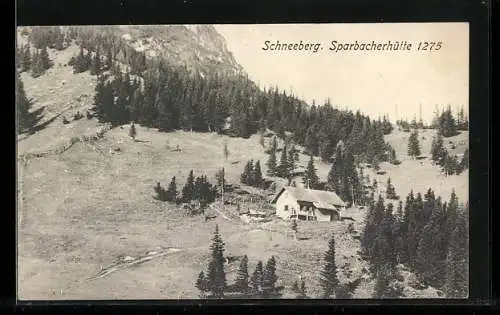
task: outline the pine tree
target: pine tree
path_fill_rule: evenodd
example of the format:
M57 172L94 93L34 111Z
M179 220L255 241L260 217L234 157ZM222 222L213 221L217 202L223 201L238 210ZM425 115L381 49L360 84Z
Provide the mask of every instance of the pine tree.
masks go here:
M387 182L386 193L386 197L387 199L391 199L393 200L398 199L398 197L395 191L395 187L393 186L391 182L391 179L392 178L388 177Z
M272 176L277 175L277 160L276 156L277 146L277 141L275 136L273 139L273 141L272 146L269 153L269 157L267 163L268 171L268 175Z
M224 298L224 291L227 286L225 273L224 268L224 243L219 233L218 225L216 225L210 248L211 252L211 259L208 270L207 275L207 290L212 293L213 296L217 298Z
M327 182L330 188L334 191L340 194L342 185L343 163L343 146L337 145L335 154L332 165L327 178Z
M465 170L469 168L469 150L467 149L465 149L464 153L461 160L460 165L461 170Z
M253 171L253 161L251 160L250 162L249 160L245 166L243 173L240 176L240 182L246 185L252 185L252 180L251 175Z
M263 271L262 278L262 291L264 296L268 297L277 293L276 291L276 287L275 285L277 280L276 271L276 261L273 255L268 261Z
M111 50L109 50L108 49L106 58L105 63L105 65L107 70L111 69L113 65L113 56Z
M21 57L20 64L21 67L20 72L30 71L32 64L32 57L30 47L27 43L25 46Z
M295 168L295 153L297 149L296 149L294 145L293 144L288 152L288 163L289 173L293 173L293 172Z
M187 181L185 185L182 190L182 198L183 202L188 202L193 199L194 189L194 182L195 180L193 170L191 170L188 176Z
M337 276L337 270L335 256L335 240L333 236L332 236L329 242L329 247L327 251L324 256L325 264L321 273L320 283L323 290L323 294L324 298L329 298L335 291L339 283Z
M161 201L168 201L167 193L166 192L159 182L154 186L154 190L156 194L156 196L154 196L155 199Z
M282 150L281 158L280 159L280 163L278 169L278 176L282 178L289 178L290 174L290 170L289 161L287 155L287 148L285 145Z
M75 57L73 65L73 73L75 73L75 74L83 72L87 70L86 64L86 60L83 49L83 46L80 46L80 50L79 54Z
M256 187L261 187L263 182L262 172L259 159L257 160L252 170L251 177L252 185Z
M433 139L431 149L431 159L435 162L440 165L442 165L445 155L445 151L442 134L438 133L438 135Z
M438 132L444 137L449 137L453 136L457 134L457 128L455 119L453 116L450 106L448 106L447 110L442 113L439 120L439 128Z
M261 290L262 290L263 274L263 265L262 261L258 261L258 262L252 275L250 279L250 283L254 294L260 294Z
M90 68L90 74L93 75L99 75L101 71L101 63L100 54L99 50L97 50L95 55L93 59L92 57L92 60Z
M319 179L316 173L316 169L314 163L314 159L312 155L311 154L303 179L304 184L308 187L312 189L317 189L318 183L319 185Z
M207 280L203 271L202 270L199 274L195 285L196 287L200 292L202 297L204 297L204 296L207 291Z
M467 298L469 289L469 230L468 223L469 219L468 208L467 204L458 214L456 224L451 237L446 260L446 279L444 288L447 298Z
M395 149L393 148L391 148L390 153L390 163L396 165L398 164L398 162Z
M39 77L45 73L45 70L42 58L41 59L40 53L36 50L35 50L32 56L31 73L32 77L36 78Z
M129 134L129 135L134 141L137 134L136 128L133 122L132 123L130 127Z
M177 195L178 193L177 191L176 178L177 177L173 176L166 192L168 200L169 201L174 201L174 203L177 199Z
M412 157L416 157L420 156L421 152L420 150L420 146L418 138L418 133L415 129L411 134L409 138L408 145L408 155Z
M18 123L17 127L17 131L19 134L32 127L33 123L33 119L30 113L31 102L28 99L25 92L23 83L21 80L18 72L16 72L16 101L15 105L16 107L17 123Z
M45 45L41 50L40 55L41 62L44 70L46 70L52 67L53 64L49 57L48 53L47 48Z
M239 270L238 268L236 279L234 286L237 291L243 293L247 293L249 289L249 284L248 263L248 259L247 255L244 255L240 263Z
M417 249L416 268L418 275L422 278L424 282L428 283L436 287L442 287L445 275L446 243L445 219L446 221L444 209L441 204L435 201L430 219L423 229L421 234L419 243Z
M381 268L388 268L391 272L395 272L397 263L396 242L397 237L393 233L396 226L393 214L393 204L389 203L386 210L384 212L384 207L380 199L376 207L377 222L379 216L382 217L381 223L376 226L377 232L373 244L370 260L372 264L371 268L374 273L379 272Z
M376 276L376 281L374 291L373 298L378 299L391 299L398 298L401 296L403 288L399 287L399 288L393 286L394 284L394 275L390 268L381 267L379 271Z

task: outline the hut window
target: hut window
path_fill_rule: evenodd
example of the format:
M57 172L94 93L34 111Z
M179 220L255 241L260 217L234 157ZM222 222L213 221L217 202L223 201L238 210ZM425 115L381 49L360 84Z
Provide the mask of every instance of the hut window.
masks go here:
M288 205L285 205L284 208L285 211L288 211Z

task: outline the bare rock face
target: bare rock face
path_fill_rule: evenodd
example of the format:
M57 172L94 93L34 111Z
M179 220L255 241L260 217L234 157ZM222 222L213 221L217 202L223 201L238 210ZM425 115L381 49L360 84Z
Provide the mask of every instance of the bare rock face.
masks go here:
M144 51L148 57L163 57L170 63L180 66L185 66L189 71L197 72L203 76L208 73L219 72L233 74L242 73L243 69L235 59L231 52L227 49L226 42L223 36L218 33L214 26L210 25L158 25L156 26L120 26L114 30L122 39L138 51Z

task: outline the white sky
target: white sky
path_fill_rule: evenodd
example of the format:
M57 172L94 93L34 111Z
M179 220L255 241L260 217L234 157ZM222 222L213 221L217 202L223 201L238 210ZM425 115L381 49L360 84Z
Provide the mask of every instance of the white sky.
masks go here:
M289 91L309 102L315 99L317 103L322 103L329 97L332 104L354 110L358 109L374 118L383 114L389 114L393 120L396 116L396 107L400 118L419 118L419 104L421 104L423 120L429 121L437 105L444 106L450 104L453 108L463 105L468 109L469 45L469 28L467 23L378 23L376 24L336 24L214 25L220 34L225 37L229 49L251 78L262 87L276 85ZM333 40L340 42L369 42L406 41L416 48L418 41L442 41L442 48L437 51L375 51L332 53L329 49ZM262 51L265 40L285 42L320 42L324 48L316 53L305 51Z

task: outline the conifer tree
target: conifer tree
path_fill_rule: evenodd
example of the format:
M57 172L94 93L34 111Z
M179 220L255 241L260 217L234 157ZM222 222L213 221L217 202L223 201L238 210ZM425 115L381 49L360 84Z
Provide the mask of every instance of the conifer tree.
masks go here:
M167 193L166 192L159 182L158 182L154 188L154 190L156 194L157 195L153 197L157 200L164 201L168 201Z
M288 147L284 146L282 152L278 169L278 176L282 178L289 178L290 174L290 170L289 161L287 155L287 148Z
M390 153L390 162L391 164L395 164L397 163L397 159L396 152L394 148L391 148Z
M371 268L374 273L379 272L381 267L389 268L391 272L395 272L397 261L397 254L395 250L396 246L396 238L393 233L396 226L393 214L393 204L389 203L385 212L380 198L375 210L377 217L382 217L381 223L376 226L377 231L376 236L373 242L373 246L370 259L371 263Z
M431 149L431 159L435 162L440 165L442 165L445 155L445 151L444 147L443 138L442 136L439 132L436 137L433 138Z
M469 229L468 225L469 219L468 205L467 205L458 212L456 224L452 234L447 254L446 263L446 278L444 288L447 298L467 298L469 289Z
M466 148L463 154L462 159L460 163L460 166L461 170L465 170L469 168L469 150L467 149Z
M408 210L405 210L405 213L408 212L408 218L407 220L408 224L406 240L407 248L406 252L408 260L408 265L411 271L415 270L416 264L415 266L417 255L417 249L420 238L421 232L425 224L422 219L423 202L421 193L417 193L416 197L413 200L411 199Z
M87 70L86 64L86 60L83 49L83 46L80 46L80 50L79 54L75 57L73 65L73 73L75 73L75 74L83 72Z
M41 59L40 53L36 50L35 50L32 56L31 73L32 77L36 78L42 76L40 75L44 74L45 70L42 58Z
M327 251L324 256L325 264L321 272L321 276L320 281L323 292L323 298L330 298L335 291L339 283L337 276L337 270L335 256L335 240L333 236L332 236L329 242L329 247Z
M219 233L218 225L216 225L210 248L211 252L211 262L210 260L207 276L207 288L212 294L216 298L224 298L224 291L227 286L225 273L224 268L224 247L225 245Z
M311 154L303 179L304 185L312 189L317 189L317 187L319 183L319 179L316 173L316 168L315 168L313 156Z
M249 289L249 284L248 263L248 259L247 255L244 255L240 263L240 265L237 273L236 280L234 286L237 291L243 293L247 293Z
M408 155L412 157L416 157L420 155L421 154L419 141L418 138L418 133L415 129L411 134L409 138L408 145Z
M84 59L84 71L86 71L90 69L92 62L92 54L90 49L88 49Z
M245 166L243 173L240 176L240 182L246 185L252 185L252 180L251 175L253 171L253 161L248 161L246 165Z
M275 285L277 280L276 271L276 261L273 255L267 262L262 275L262 289L263 295L267 297L271 295L276 294L276 287Z
M101 63L100 54L99 50L97 50L95 55L93 59L92 57L92 60L90 68L90 74L93 75L99 75L101 70Z
M258 261L258 262L252 275L250 279L250 283L254 294L260 294L262 289L263 275L263 265L262 261Z
M294 145L293 144L288 152L288 164L289 172L291 173L294 171L295 167L295 155L296 149Z
M41 62L43 66L43 69L46 70L52 67L53 64L49 57L48 53L47 48L45 45L41 50L40 55Z
M30 71L32 64L32 57L30 47L27 43L24 48L23 52L21 56L20 65L21 67L20 72Z
M447 240L444 238L446 237L445 214L443 207L440 203L434 201L434 208L429 220L422 231L417 249L416 268L418 275L422 278L424 282L428 283L436 287L441 287L443 284L445 273L446 245Z
M188 176L187 181L185 185L182 190L182 198L183 202L189 202L191 199L192 201L194 190L194 182L195 180L193 170L191 170Z
M203 271L202 270L199 274L195 285L196 287L200 292L201 297L204 297L207 291L207 280Z
M386 198L394 200L394 199L398 199L398 197L395 191L395 187L393 186L391 182L391 178L389 176L387 180L386 194Z
M327 180L328 184L332 190L340 194L342 186L342 177L344 166L343 158L344 152L343 146L339 143L336 148L335 156L330 170L328 174Z
M277 175L277 160L276 156L277 146L277 141L275 136L273 139L273 142L269 153L269 157L267 163L268 171L268 175L272 176Z
M449 137L453 136L457 134L457 128L455 119L453 116L450 106L448 106L447 110L442 113L439 120L439 128L438 132L444 137Z
M27 97L25 92L23 83L21 80L18 72L16 72L16 100L15 107L16 105L17 125L17 132L20 133L24 132L26 130L32 128L33 120L31 116L30 111L31 104Z
M177 199L177 194L178 194L176 182L176 178L177 177L173 176L166 192L168 200L170 201L174 201L174 203Z
M251 177L252 185L256 187L261 187L261 186L263 182L262 172L259 159L257 160L252 170Z
M374 291L373 298L378 299L392 299L400 297L402 293L403 288L399 287L394 287L394 275L390 268L381 267L377 273Z
M107 70L111 69L113 65L113 56L111 50L108 50L107 53L106 57L105 64Z

